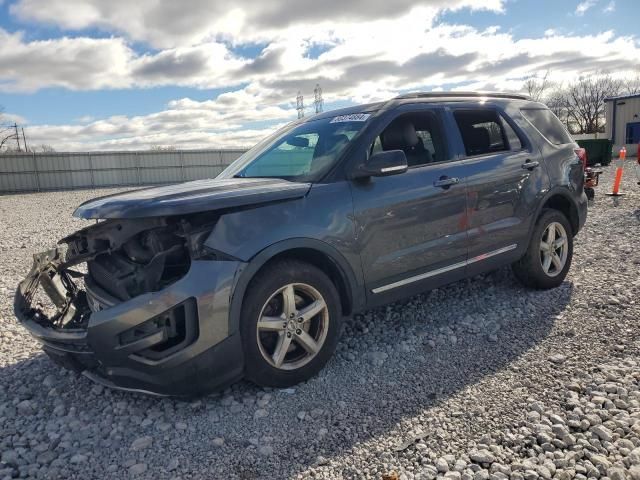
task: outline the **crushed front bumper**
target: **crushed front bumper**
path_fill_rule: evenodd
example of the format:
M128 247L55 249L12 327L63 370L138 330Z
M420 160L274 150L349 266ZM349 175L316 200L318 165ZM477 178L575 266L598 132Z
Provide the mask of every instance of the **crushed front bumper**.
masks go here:
M186 275L161 291L143 294L127 301L111 305L101 304L89 309L89 301L95 302L101 296L93 292L89 298L74 280L84 276L66 267L61 249L53 249L34 256L33 267L25 279L19 284L15 295L14 310L19 321L42 345L46 353L59 364L83 373L90 378L111 387L164 395L188 396L201 394L226 385L240 378L243 370L243 358L239 333L229 331L229 307L234 280L243 263L232 261L193 260ZM55 307L47 310L36 301L38 291L44 291ZM173 339L169 339L169 329L175 333Z

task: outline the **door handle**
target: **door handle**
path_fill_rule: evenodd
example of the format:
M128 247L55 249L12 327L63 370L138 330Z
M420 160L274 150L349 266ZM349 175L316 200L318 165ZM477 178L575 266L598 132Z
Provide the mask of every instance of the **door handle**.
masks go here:
M528 160L520 166L524 169L532 170L536 168L540 165L538 161L534 161Z
M433 183L434 186L437 187L447 188L460 182L460 179L455 177L441 177L441 178Z

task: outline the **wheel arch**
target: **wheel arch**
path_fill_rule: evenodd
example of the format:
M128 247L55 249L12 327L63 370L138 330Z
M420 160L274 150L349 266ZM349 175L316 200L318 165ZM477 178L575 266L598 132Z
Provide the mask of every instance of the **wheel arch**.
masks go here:
M233 288L229 320L229 332L238 332L243 300L248 286L258 272L273 262L281 259L290 258L307 262L319 268L327 274L336 287L340 296L342 313L348 315L363 308L364 304L364 290L349 262L332 246L319 240L303 238L283 240L264 249L252 257L238 276Z
M553 209L559 211L565 215L571 226L573 236L575 236L578 232L580 228L580 218L578 208L571 196L571 193L562 188L556 188L549 191L543 198L534 219L534 225L530 228L533 229L536 222L544 209Z

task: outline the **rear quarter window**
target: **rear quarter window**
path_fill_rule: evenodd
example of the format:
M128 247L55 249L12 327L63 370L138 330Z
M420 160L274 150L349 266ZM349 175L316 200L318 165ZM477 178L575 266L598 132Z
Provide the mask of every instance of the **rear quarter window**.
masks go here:
M558 118L548 109L521 109L522 114L528 122L532 124L549 142L555 145L560 145L574 143L572 138Z

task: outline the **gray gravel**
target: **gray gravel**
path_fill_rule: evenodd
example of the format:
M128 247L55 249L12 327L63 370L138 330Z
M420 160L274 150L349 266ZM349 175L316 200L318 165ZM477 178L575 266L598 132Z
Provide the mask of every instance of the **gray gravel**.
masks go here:
M607 168L587 225L576 240L574 264L566 282L555 290L540 292L521 289L508 268L442 288L348 321L337 354L317 378L289 390L267 390L242 382L221 393L190 402L114 392L52 365L14 320L11 305L15 286L29 268L31 255L84 224L69 217L75 205L101 192L48 193L0 197L0 392L0 478L221 478L432 479L440 476L451 480L622 479L640 480L640 310L640 191L631 175L625 178L626 197L616 209L603 194L611 185L612 169Z

